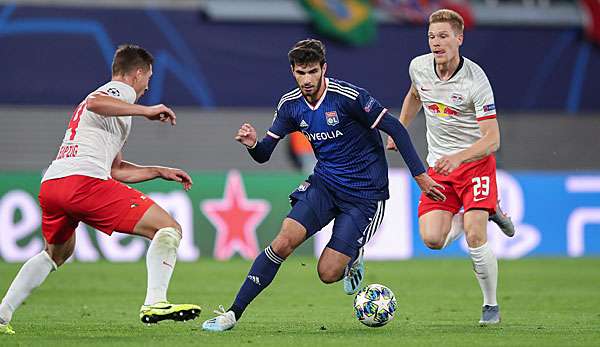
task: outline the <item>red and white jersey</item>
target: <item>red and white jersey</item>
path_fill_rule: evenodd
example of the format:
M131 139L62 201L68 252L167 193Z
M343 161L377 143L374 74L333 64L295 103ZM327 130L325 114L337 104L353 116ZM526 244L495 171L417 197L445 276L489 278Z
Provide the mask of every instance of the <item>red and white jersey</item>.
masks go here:
M454 75L447 81L441 80L437 75L435 68L434 55L430 53L415 58L410 62L409 72L412 83L418 91L423 107L426 118L428 150L427 162L431 168L441 156L455 153L469 147L481 137L478 121L496 118L495 104L492 89L487 77L482 68L472 61L462 57L458 68Z
M47 170L42 181L74 175L80 175L102 179L109 179L112 162L125 143L130 132L132 120L130 116L108 117L99 115L86 109L87 97L75 110L67 128L64 138L57 155ZM91 94L99 92L132 104L136 101L136 91L130 86L120 81L110 81Z

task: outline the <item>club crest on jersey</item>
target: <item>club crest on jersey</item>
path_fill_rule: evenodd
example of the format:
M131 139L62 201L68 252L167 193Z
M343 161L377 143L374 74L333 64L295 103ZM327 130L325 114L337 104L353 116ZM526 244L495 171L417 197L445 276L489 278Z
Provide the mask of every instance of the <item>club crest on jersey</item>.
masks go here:
M325 112L326 120L326 121L329 126L333 126L338 124L339 123L339 119L336 111L332 111L328 112Z
M464 98L463 95L457 93L453 93L450 98L450 99L453 104L458 105L462 104L464 102Z
M300 192L303 192L307 190L310 185L310 183L305 181L306 182L304 182L298 186L297 190Z

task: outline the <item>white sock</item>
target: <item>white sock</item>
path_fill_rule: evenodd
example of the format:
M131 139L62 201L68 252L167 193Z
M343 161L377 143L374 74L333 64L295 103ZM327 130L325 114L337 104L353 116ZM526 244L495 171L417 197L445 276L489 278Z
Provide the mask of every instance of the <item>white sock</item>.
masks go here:
M14 312L31 293L33 290L43 283L51 271L57 270L57 266L46 251L43 251L31 258L24 264L11 284L7 292L0 305L0 321L6 324L10 322Z
M147 293L144 304L151 305L162 301L166 301L167 289L175 266L177 251L181 238L181 234L174 228L169 227L158 230L149 246L147 253L146 260L148 276L148 282Z
M477 248L468 248L473 262L473 268L481 288L483 295L483 305L497 306L497 301L496 294L497 282L498 266L496 258L489 246L487 243Z
M446 237L444 244L442 248L446 247L454 241L464 234L464 212L460 212L453 216L450 232L449 232Z

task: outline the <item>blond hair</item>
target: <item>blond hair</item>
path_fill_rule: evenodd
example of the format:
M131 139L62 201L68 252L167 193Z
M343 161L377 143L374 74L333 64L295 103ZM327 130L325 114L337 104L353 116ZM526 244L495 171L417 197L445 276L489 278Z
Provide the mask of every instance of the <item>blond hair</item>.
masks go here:
M436 23L449 23L456 34L462 34L464 29L464 21L461 15L453 10L445 9L441 9L432 13L429 18L429 24Z

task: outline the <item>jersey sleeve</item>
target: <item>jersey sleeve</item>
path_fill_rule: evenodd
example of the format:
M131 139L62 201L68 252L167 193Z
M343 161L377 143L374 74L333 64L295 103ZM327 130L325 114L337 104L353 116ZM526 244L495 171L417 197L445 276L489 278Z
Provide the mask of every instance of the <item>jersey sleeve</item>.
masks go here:
M415 77L416 63L415 59L411 60L408 71L409 71L409 76L412 84L415 85L416 81L415 82Z
M272 137L278 140L283 138L288 134L297 130L298 130L298 126L294 123L293 118L289 112L285 104L278 108L275 112L272 124L268 131L267 130L267 135Z
M352 115L355 119L367 127L372 129L376 127L383 117L388 110L381 105L378 100L373 97L365 90L360 89L358 96L353 104Z
M118 83L110 82L103 86L96 91L109 96L110 96L131 104L135 103L136 95L135 90L131 87L122 83Z
M489 119L496 119L496 111L492 88L487 77L484 72L481 70L475 74L473 82L474 84L473 100L477 122Z

